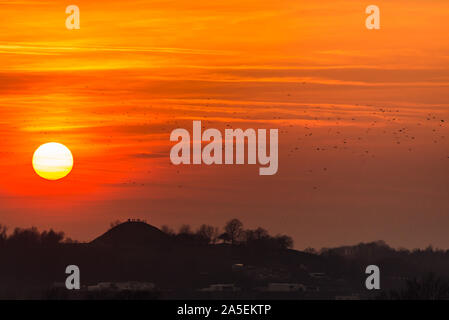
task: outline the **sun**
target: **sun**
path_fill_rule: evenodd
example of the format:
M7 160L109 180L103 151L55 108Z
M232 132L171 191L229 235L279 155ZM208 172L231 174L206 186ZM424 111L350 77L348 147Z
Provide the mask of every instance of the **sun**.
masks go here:
M66 176L70 173L73 167L73 157L71 151L65 146L59 143L51 142L42 145L35 151L33 156L32 163L34 169L37 174L41 177L48 180L57 180L61 179Z

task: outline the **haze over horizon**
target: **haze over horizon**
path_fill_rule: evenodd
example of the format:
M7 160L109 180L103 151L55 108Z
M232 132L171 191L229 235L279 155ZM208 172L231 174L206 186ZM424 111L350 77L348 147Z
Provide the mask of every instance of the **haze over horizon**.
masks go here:
M383 0L375 1L381 11L381 30L365 29L365 6L358 1L328 0L310 3L266 0L191 1L75 1L81 12L81 30L65 29L65 1L0 1L0 223L11 227L31 227L61 230L74 239L89 241L105 231L111 221L141 218L156 226L190 224L195 227L203 223L222 226L232 218L239 218L247 228L262 227L274 234L281 233L293 236L296 249L329 247L384 239L392 247L421 248L430 245L449 249L449 140L448 132L449 110L449 26L446 22L449 2L441 0L429 2L410 0L406 4ZM258 166L173 166L169 158L171 130L178 128L192 130L192 120L201 120L204 128L279 128L279 170L275 176L258 176ZM45 181L34 173L31 164L33 153L41 144L53 141L66 145L73 152L74 166L68 177L56 182Z

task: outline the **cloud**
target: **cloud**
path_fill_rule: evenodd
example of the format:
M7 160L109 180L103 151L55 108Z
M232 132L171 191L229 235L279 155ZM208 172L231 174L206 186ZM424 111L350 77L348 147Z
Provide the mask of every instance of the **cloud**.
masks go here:
M147 159L164 158L169 156L167 154L157 153L137 153L135 154L134 154L129 155L133 158L143 159Z

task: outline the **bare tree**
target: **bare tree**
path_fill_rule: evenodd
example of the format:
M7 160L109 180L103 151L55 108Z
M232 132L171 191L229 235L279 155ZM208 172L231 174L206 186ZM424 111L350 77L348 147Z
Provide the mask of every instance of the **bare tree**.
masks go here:
M161 231L168 235L172 236L176 234L175 233L173 230L174 229L172 229L166 225L164 225L161 227Z
M219 231L217 227L215 227L208 225L205 224L201 225L196 234L199 238L207 243L211 243L215 244L217 242Z
M15 247L27 247L36 246L40 245L41 241L41 235L35 226L27 229L15 228L13 232L8 238L8 243Z
M284 235L277 235L275 238L280 249L289 249L293 248L293 244L294 244L293 240L290 236Z
M256 228L258 229L253 230L249 229L244 231L244 240L245 240L247 244L256 242L260 242L260 241L269 239L270 237L268 231L260 227Z
M193 233L191 229L191 226L189 225L183 224L179 229L179 230L178 234L183 235L191 235Z
M216 244L217 243L219 238L220 232L218 227L213 227L213 232L211 238L211 242L212 244Z
M223 241L223 243L227 243L231 241L229 236L226 232L224 233L223 233L217 238Z
M433 273L430 273L419 279L416 278L406 281L406 288L398 292L393 290L390 294L392 299L407 300L442 300L448 297L449 291L449 284L446 279L440 277Z
M64 232L56 232L51 229L48 231L43 231L40 236L40 241L42 245L47 246L53 246L59 244L64 238Z
M306 247L308 248L304 249L304 252L307 253L316 255L319 254L316 249L315 249L311 247Z
M242 234L243 230L243 225L241 221L237 219L232 219L226 224L225 229L225 233L227 234L230 241L233 246Z
M183 241L189 242L193 243L198 241L197 236L192 230L190 225L187 225L185 224L181 226L177 235L176 234L176 238Z
M247 244L252 242L255 241L256 237L255 234L255 230L247 229L249 230L244 230L244 240L245 240Z
M269 237L269 234L267 230L260 227L259 227L255 230L254 231L254 236L256 240L261 240Z

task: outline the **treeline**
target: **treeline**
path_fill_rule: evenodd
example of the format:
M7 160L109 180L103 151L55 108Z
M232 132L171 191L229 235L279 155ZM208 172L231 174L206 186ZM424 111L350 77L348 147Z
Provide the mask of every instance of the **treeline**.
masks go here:
M366 243L361 243L351 246L344 246L333 248L324 248L319 251L309 248L304 251L318 255L326 259L330 263L330 261L345 261L353 266L353 270L364 268L368 265L372 264L377 265L381 268L385 285L390 280L395 283L401 279L409 281L414 278L425 278L427 274L432 273L446 280L449 286L449 254L449 250L435 248L430 245L424 249L416 248L411 250L404 248L392 248L382 240ZM410 282L410 289L418 286ZM406 296L412 294L402 294ZM449 299L449 290L447 296Z
M271 236L268 231L260 227L253 229L245 229L242 222L237 219L229 220L222 229L217 227L205 224L201 225L197 230L192 230L191 225L182 225L177 232L165 225L161 228L163 232L174 238L187 242L201 244L212 244L223 243L233 245L263 248L278 249L289 249L293 248L293 241L291 237L286 235L281 235Z
M362 260L385 259L395 257L413 257L417 258L440 257L449 257L449 250L434 248L431 244L424 249L416 248L411 250L404 248L400 248L396 249L391 247L382 240L372 242L364 243L363 242L352 246L344 246L332 248L323 248L318 251L312 248L305 249L305 252L323 255L326 256L344 256L350 258L354 258Z
M376 299L383 300L448 300L449 296L449 280L445 277L439 276L432 272L430 272L423 276L417 278L407 279L403 288L394 290L383 291Z
M40 232L36 227L26 228L15 228L12 233L8 235L8 228L5 226L0 224L0 247L31 247L42 246L49 247L57 245L61 243L69 243L74 242L69 238L65 238L64 232L57 232L51 229L48 231L44 231Z

